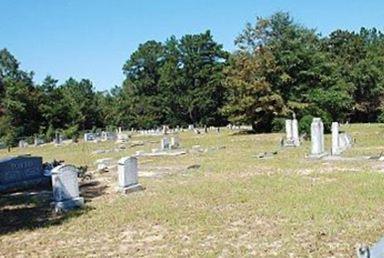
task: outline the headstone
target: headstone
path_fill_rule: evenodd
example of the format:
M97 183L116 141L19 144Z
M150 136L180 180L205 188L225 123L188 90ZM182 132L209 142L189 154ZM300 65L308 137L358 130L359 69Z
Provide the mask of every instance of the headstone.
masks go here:
M129 135L125 133L121 133L121 132L117 134L117 141L115 142L119 143L123 143L128 142L129 138Z
M117 134L113 132L109 132L103 131L101 135L101 140L104 141L113 141L117 139Z
M167 125L163 125L162 130L162 134L164 135L168 134L169 127Z
M194 129L194 125L192 124L191 123L188 127L188 130L193 130Z
M173 149L177 149L179 146L179 137L177 136L173 136L172 138L171 136L171 141L170 148Z
M311 153L310 157L313 158L320 158L326 155L324 151L324 127L321 118L313 118L313 120L311 124Z
M90 141L94 141L96 138L94 134L92 133L85 133L84 136L84 141L86 142Z
M332 143L331 154L334 155L339 155L344 151L352 146L352 138L346 133L339 133L339 125L337 122L333 122L332 125Z
M57 144L61 144L62 138L59 132L57 130L55 133L54 143Z
M44 144L44 140L39 138L39 137L36 136L34 139L34 146L36 147L40 145Z
M341 153L352 146L352 140L350 136L346 133L340 133L338 138L339 145L339 149Z
M292 120L288 119L286 119L285 122L286 137L287 141L293 140L292 139Z
M21 148L25 148L28 147L28 143L24 140L20 140L18 145L20 149Z
M357 257L360 258L379 258L384 257L384 238L381 238L379 241L372 246L370 247L366 246L362 246L357 249Z
M332 140L331 155L338 155L340 154L339 143L339 126L338 122L332 122L331 128L332 136Z
M119 191L120 191L126 194L132 192L136 191L143 190L143 188L138 182L138 171L137 158L135 157L123 157L125 158L121 158L118 162L118 183Z
M42 166L42 158L34 156L16 156L14 157L9 157L0 159L0 192L8 192L8 191L25 189L44 184L48 184L50 180L49 177L45 177Z
M296 118L295 117L292 121L292 138L294 146L298 147L299 145L300 147L300 139L299 135L298 122Z
M161 150L168 150L170 149L170 145L169 138L165 137L163 137L161 141Z
M113 159L111 158L106 158L102 159L99 159L95 161L96 165L97 171L103 171L109 169L111 167Z
M286 136L284 144L285 147L296 147L300 146L300 141L298 127L298 122L294 115L294 117L291 121L290 119L285 120L285 124Z
M78 169L71 165L64 165L66 164L55 167L52 171L52 178L53 198L54 200L53 204L56 212L66 211L75 208L84 206L84 200L81 196L80 198L78 181L77 177L78 173Z

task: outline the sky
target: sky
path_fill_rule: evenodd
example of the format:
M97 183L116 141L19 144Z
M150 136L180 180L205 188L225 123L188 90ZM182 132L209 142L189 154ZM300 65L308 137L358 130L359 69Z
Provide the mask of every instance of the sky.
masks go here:
M384 0L319 0L315 1L305 0L139 0L63 0L59 1L39 0L0 0L0 48L7 48L19 61L22 69L35 72L34 81L40 83L48 74L57 79L62 83L70 77L77 79L85 78L91 80L97 90L107 90L121 83L124 77L122 70L123 65L137 48L139 44L151 40L164 41L172 35L177 37L211 30L215 40L223 45L226 50L233 51L235 47L233 41L241 32L247 22L255 22L257 16L267 17L278 11L289 12L295 21L310 28L314 28L324 36L337 29L358 30L362 27L384 29Z

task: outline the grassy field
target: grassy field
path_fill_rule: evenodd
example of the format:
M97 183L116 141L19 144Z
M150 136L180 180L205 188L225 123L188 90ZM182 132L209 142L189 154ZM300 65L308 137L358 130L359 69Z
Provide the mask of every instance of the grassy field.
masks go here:
M195 151L178 157L155 157L139 158L139 180L146 190L125 196L116 193L116 172L94 173L92 182L83 182L81 190L87 201L85 209L71 212L63 216L53 214L49 208L50 192L37 195L8 195L0 197L0 256L130 256L229 257L233 256L324 257L347 257L355 255L355 248L361 243L372 244L384 235L384 162L364 160L363 156L377 155L384 150L384 125L363 124L342 128L356 138L356 145L342 155L346 159L334 160L310 160L304 157L309 153L310 142L305 142L300 148L287 148L279 150L279 141L283 134L236 134L232 131L224 130L219 134L215 132L199 135L188 132L180 134L182 149L191 150L192 145L200 145L204 152ZM91 154L95 149L114 149L117 145L113 143L81 143L58 147L51 145L12 150L11 155L26 153L41 155L47 161L62 159L71 164L88 165L90 170L94 170L94 160L106 157L118 158L132 154L139 150L149 151L153 148L159 147L160 137L133 136L133 140L144 141L145 145L105 154ZM280 150L272 158L258 159L257 153ZM330 136L326 135L326 146L329 152ZM197 169L186 169L193 164L202 165ZM5 150L1 150L0 157L9 155Z

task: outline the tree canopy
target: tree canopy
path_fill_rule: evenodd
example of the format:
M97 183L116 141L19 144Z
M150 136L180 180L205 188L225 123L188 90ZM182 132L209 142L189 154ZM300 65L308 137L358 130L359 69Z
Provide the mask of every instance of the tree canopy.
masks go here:
M5 48L0 51L0 141L12 146L20 138L40 134L50 139L56 130L65 130L68 135L83 131L120 125L125 128L151 128L167 124L171 126L201 125L250 124L256 132L270 132L278 121L295 113L298 118L306 120L311 116L319 116L327 123L334 121L367 122L384 122L384 33L374 28L363 28L359 31L336 30L325 36L296 22L288 13L278 12L269 17L258 17L254 24L248 23L238 37L234 40L236 48L232 53L227 52L214 38L210 30L197 34L185 35L180 38L171 36L163 42L150 40L139 45L121 68L125 78L121 85L115 86L108 91L98 92L89 79L70 79L60 84L55 78L48 76L40 83L34 83L32 72L22 70L17 59Z

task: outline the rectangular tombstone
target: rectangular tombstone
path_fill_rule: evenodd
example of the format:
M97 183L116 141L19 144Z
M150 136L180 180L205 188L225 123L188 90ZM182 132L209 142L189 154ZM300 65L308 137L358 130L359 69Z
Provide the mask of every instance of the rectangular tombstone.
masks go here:
M67 211L74 208L84 206L84 200L81 196L80 198L78 180L77 178L78 174L78 169L71 165L64 165L66 164L55 167L51 172L52 176L52 181L53 197L54 201L53 204L56 212Z
M339 126L338 122L332 122L331 130L332 132L332 140L331 155L338 155L341 153L340 149L339 132Z
M84 141L86 142L95 140L96 137L95 136L93 133L85 133L84 136Z
M168 150L170 149L170 145L169 138L165 137L163 139L162 137L161 144L161 150Z
M104 141L113 141L117 139L117 134L113 132L107 132L103 131L101 135L101 140Z
M96 167L97 167L97 171L102 171L108 169L112 166L112 163L113 159L111 158L106 158L102 159L99 159L95 161Z
M286 138L287 141L291 141L292 139L292 120L288 119L286 119L285 122Z
M19 148L24 148L28 147L28 143L24 140L20 140L18 144L19 146Z
M135 157L123 157L125 158L121 158L118 162L118 183L119 191L125 193L125 194L136 191L143 190L142 186L138 183L138 171L137 158Z
M292 120L288 119L286 120L285 121L285 127L286 135L284 143L285 148L286 147L296 147L300 146L299 132L298 129L298 121L295 119Z
M171 136L171 141L170 148L172 149L176 149L180 146L179 141L179 137L177 136L173 136L172 138Z
M55 132L54 144L61 144L62 141L62 137L59 132Z
M50 180L49 177L45 177L43 173L42 162L42 158L34 156L18 156L14 157L7 157L0 160L0 192L6 192L31 188L35 187L39 185L48 185Z
M310 157L315 158L320 158L326 155L324 151L324 127L321 118L313 118L313 120L311 124L311 153Z
M34 140L34 146L36 147L40 145L44 144L44 140L37 137L35 137Z
M340 152L344 151L352 146L352 140L350 136L346 133L341 133L338 138L339 144L339 146Z
M194 125L192 124L191 123L188 127L188 130L193 130L194 129Z
M299 145L300 147L300 141L299 134L298 123L297 119L293 119L292 122L292 139L294 146L298 147Z

